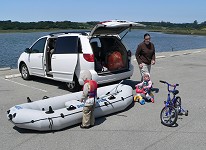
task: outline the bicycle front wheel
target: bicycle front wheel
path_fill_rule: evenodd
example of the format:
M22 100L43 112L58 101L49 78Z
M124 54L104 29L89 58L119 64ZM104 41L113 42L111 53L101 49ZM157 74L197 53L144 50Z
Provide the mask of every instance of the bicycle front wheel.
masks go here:
M162 110L160 114L161 123L166 126L172 126L176 123L178 116L178 114L174 106L168 105L170 106L165 106Z

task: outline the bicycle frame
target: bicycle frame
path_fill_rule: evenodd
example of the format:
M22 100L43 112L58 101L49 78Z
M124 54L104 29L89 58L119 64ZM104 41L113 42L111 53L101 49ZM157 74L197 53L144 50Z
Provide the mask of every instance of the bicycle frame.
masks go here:
M164 81L165 84L167 84L167 88L168 92L167 101L165 103L166 106L170 105L174 106L174 105L176 101L176 96L174 96L180 92L177 90L176 89L177 86L179 86L179 84L172 85ZM173 98L171 98L171 92L173 94ZM171 91L170 87L174 87L173 88Z

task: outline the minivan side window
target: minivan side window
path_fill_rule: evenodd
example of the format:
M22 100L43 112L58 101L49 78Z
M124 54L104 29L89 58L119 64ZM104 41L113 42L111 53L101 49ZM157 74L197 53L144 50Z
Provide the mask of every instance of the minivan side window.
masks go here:
M43 53L44 51L45 43L47 38L43 38L39 40L32 46L31 51L33 53Z
M55 44L56 48L55 46L54 54L67 54L74 53L78 53L78 36L70 36L66 37L61 37L57 38L56 45Z

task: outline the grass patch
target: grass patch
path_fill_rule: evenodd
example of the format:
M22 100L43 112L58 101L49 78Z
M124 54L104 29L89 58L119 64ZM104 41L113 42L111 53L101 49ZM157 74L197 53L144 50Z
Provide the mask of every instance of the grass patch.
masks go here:
M168 34L175 34L190 35L206 35L206 30L202 30L190 29L149 29L150 32L162 32Z

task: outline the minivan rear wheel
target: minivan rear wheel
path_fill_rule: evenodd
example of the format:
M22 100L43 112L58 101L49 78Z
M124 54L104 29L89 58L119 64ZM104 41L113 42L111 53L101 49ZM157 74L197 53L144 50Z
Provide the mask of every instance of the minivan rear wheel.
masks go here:
M23 63L20 68L21 75L24 80L28 80L30 77L29 71L28 68L25 63Z
M81 87L79 83L76 75L74 75L73 80L72 82L68 82L66 83L67 87L70 92L75 92L80 91Z

